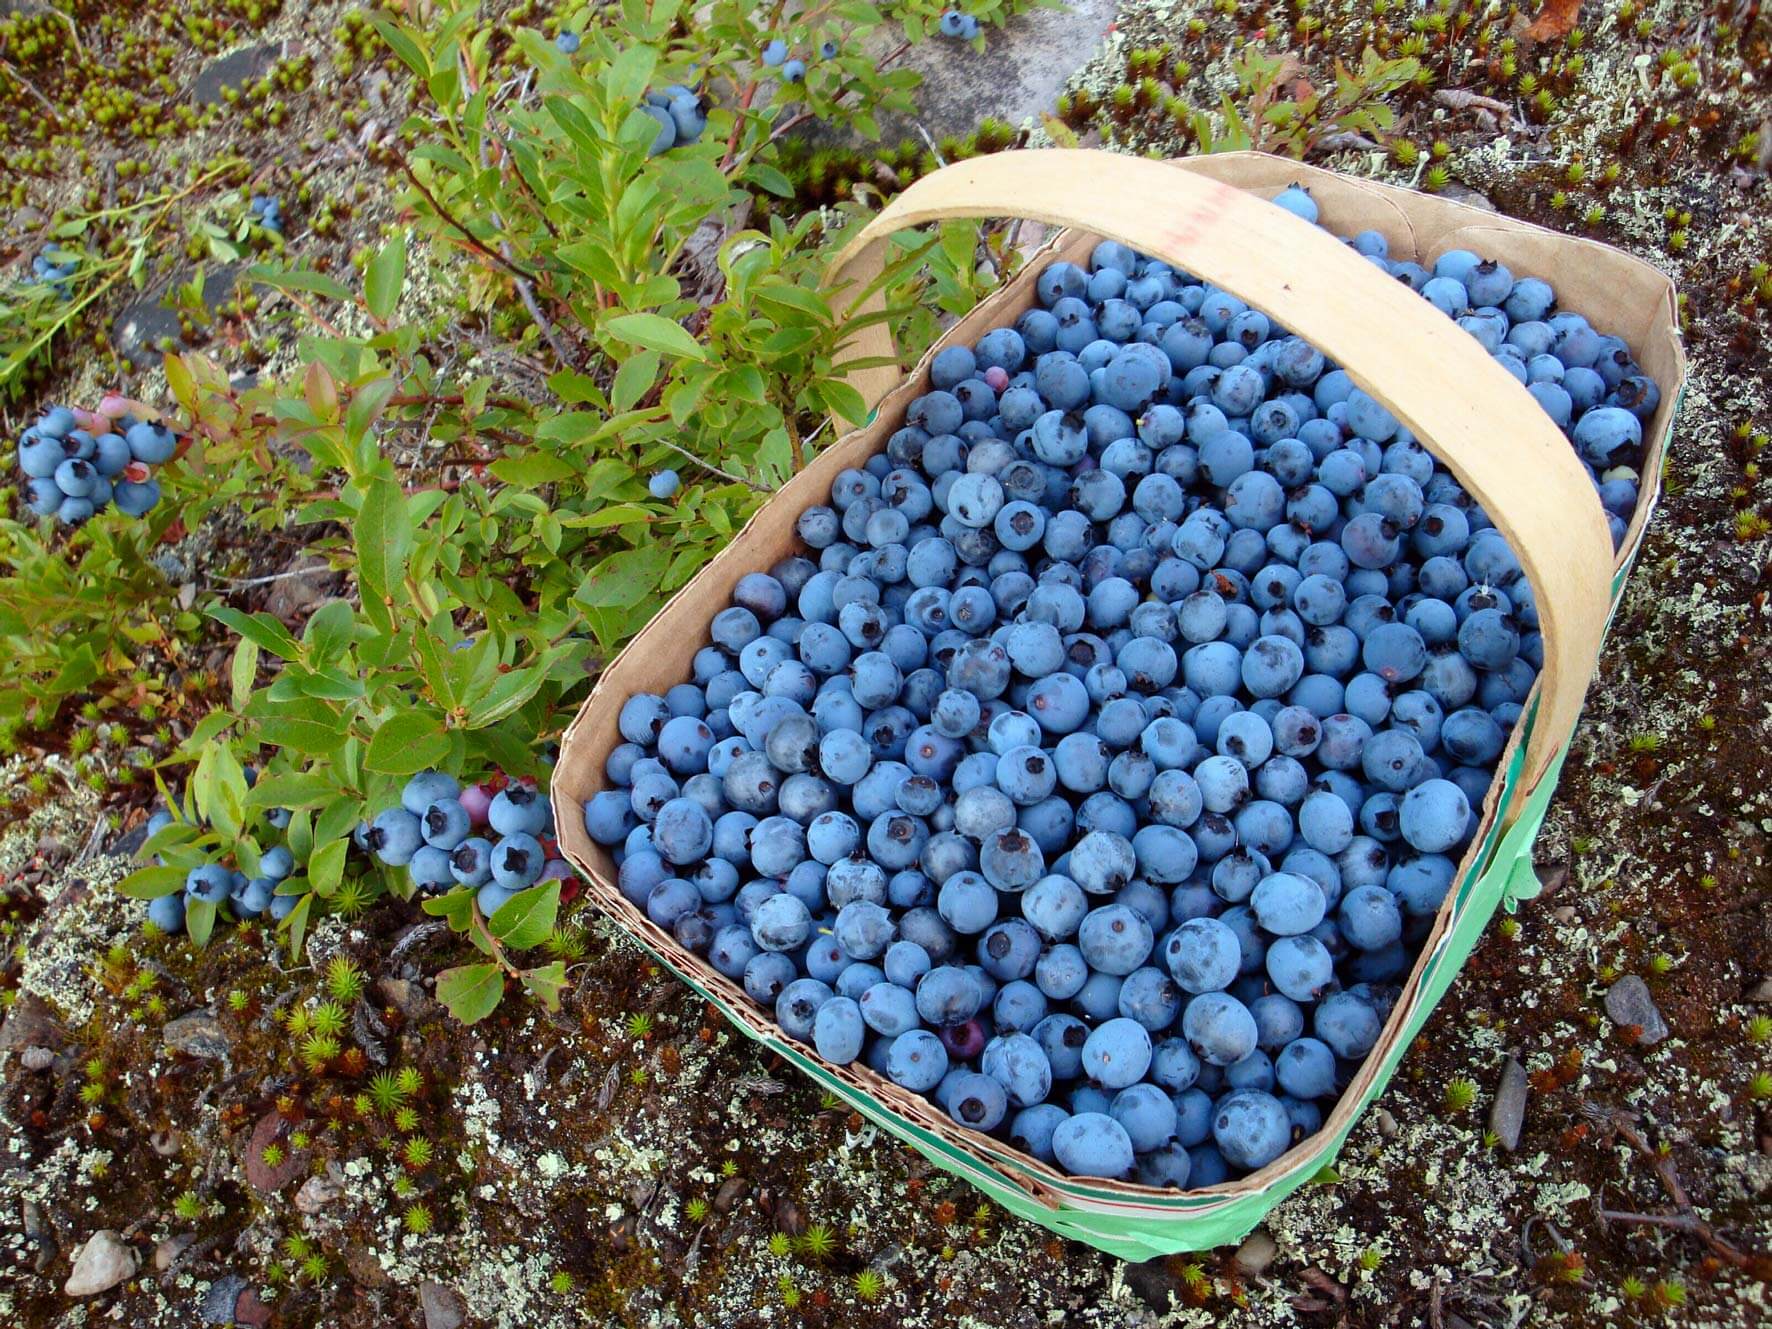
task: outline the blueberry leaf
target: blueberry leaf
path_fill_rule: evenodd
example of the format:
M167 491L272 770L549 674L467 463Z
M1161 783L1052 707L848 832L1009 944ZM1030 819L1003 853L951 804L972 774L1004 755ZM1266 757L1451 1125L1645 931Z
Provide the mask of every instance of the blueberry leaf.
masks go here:
M525 989L550 1012L558 1010L566 979L564 962L557 960L547 965L521 972L520 977Z
M557 916L560 890L558 880L551 880L517 893L496 910L489 921L490 931L504 944L514 950L524 950L539 945L552 932Z
M473 1024L489 1015L496 1007L503 994L504 976L500 967L490 962L449 968L439 973L436 985L437 997L455 1018L463 1024Z
M408 775L434 765L447 754L449 745L440 717L434 712L415 708L397 713L382 723L371 740L365 758L365 765L371 771L395 775Z
M187 875L186 868L174 865L146 867L130 874L119 882L116 889L127 897L143 900L150 900L171 894L183 887Z

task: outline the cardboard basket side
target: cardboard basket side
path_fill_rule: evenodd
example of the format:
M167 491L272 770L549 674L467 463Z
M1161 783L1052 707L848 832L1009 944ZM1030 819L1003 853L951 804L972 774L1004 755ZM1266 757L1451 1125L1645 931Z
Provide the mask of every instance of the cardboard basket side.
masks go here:
M554 787L559 839L601 905L746 1031L865 1108L875 1103L887 1113L868 1112L940 1164L999 1194L1008 1183L1032 1198L1024 1215L1108 1249L1177 1250L1199 1245L1180 1233L1125 1233L1126 1222L1190 1223L1217 1212L1215 1240L1230 1240L1331 1157L1368 1101L1384 1086L1406 1046L1406 1035L1438 997L1420 1000L1424 982L1447 961L1456 969L1469 945L1453 957L1445 943L1459 930L1468 937L1499 905L1509 865L1495 861L1509 806L1519 800L1520 755L1531 718L1517 726L1485 805L1481 828L1375 1048L1317 1133L1256 1174L1218 1187L1181 1193L1104 1180L1069 1178L997 1141L960 1130L927 1103L863 1067L828 1067L788 1042L735 985L686 952L618 894L613 859L583 831L582 806L603 784L603 760L620 739L615 723L622 702L635 691L659 691L689 676L693 654L707 639L707 626L742 574L765 567L798 548L793 525L804 506L825 501L834 475L879 450L927 379L928 360L942 347L1008 322L1034 302L1033 278L1048 261L1085 259L1093 237L1065 233L1009 286L979 306L933 346L914 372L883 398L871 424L840 439L768 502L730 545L678 594L610 665L565 735ZM1229 155L1179 164L1270 195L1307 173L1328 225L1345 232L1371 227L1385 232L1398 256L1432 257L1416 245L1452 236L1473 224L1459 205L1266 158L1238 164ZM1553 244L1575 243L1531 226L1476 213L1491 234L1482 242L1522 275L1553 275L1560 291L1569 288ZM1664 337L1673 311L1663 289L1637 319L1652 330L1639 355L1645 367L1684 377L1677 336ZM1656 461L1678 395L1677 383L1665 379L1662 407L1650 435ZM1646 465L1635 535L1653 501L1659 466ZM1646 267L1596 245L1603 256Z

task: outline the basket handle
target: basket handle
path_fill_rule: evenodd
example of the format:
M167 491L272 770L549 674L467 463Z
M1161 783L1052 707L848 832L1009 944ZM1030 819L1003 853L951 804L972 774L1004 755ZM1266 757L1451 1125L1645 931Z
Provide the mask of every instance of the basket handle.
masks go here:
M1247 192L1161 162L1091 149L1004 152L956 163L924 176L901 193L838 253L827 281L841 312L843 291L866 292L883 270L889 237L900 229L951 218L1014 216L1116 239L1227 290L1324 352L1442 459L1510 541L1537 595L1545 646L1541 710L1527 745L1523 788L1534 788L1575 726L1604 635L1613 560L1610 537L1592 484L1568 442L1524 389L1457 324L1325 231ZM900 381L897 368L888 363L857 369L849 378L872 407ZM858 329L848 344L857 359L892 356L888 325L878 319ZM876 289L851 312L879 312L885 301Z

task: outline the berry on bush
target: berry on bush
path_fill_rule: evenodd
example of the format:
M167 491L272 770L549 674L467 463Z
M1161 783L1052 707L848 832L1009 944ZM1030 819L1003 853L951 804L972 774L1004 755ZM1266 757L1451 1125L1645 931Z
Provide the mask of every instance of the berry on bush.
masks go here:
M63 524L76 525L112 505L129 517L140 517L157 505L161 495L159 482L151 477L150 467L172 459L178 438L163 424L136 421L125 415L110 421L104 416L86 417L94 428L82 428L73 409L56 405L23 431L17 442L17 464L27 483L23 486L25 507L36 516L56 516Z

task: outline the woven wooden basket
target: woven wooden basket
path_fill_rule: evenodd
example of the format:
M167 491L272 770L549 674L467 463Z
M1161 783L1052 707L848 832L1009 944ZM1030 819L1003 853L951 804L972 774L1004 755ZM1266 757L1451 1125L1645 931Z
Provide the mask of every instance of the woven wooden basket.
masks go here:
M1251 152L1166 163L1089 150L1004 153L945 167L907 189L837 255L830 284L838 309L881 271L889 238L902 228L957 217L1021 217L1065 228L1015 280L956 324L907 378L891 367L858 368L850 378L876 412L868 424L836 441L765 504L746 527L611 663L565 735L552 789L560 842L599 906L752 1037L783 1055L876 1122L1023 1217L1131 1259L1236 1241L1278 1201L1332 1159L1363 1107L1380 1091L1500 902L1537 892L1529 856L1629 565L1658 494L1661 462L1685 375L1670 281L1648 265L1604 246L1405 190L1372 184ZM800 550L794 523L804 507L826 501L834 476L882 449L913 398L924 391L934 351L1010 323L1034 302L1037 272L1059 258L1081 263L1101 237L1117 239L1228 290L1325 352L1442 459L1510 540L1535 590L1545 645L1544 667L1484 805L1482 826L1376 1046L1319 1131L1255 1174L1203 1190L1179 1192L1062 1174L1000 1141L961 1129L927 1099L904 1090L860 1064L833 1067L784 1037L773 1018L619 895L614 860L585 833L582 806L601 788L623 701L690 678L692 658L739 578ZM1563 307L1624 338L1664 390L1660 410L1646 431L1640 507L1616 556L1593 487L1568 442L1522 387L1452 321L1334 238L1366 229L1383 232L1395 257L1431 258L1464 247L1554 283ZM1312 190L1326 232L1262 201L1297 180ZM890 329L876 321L860 327L850 344L857 360L891 356Z

